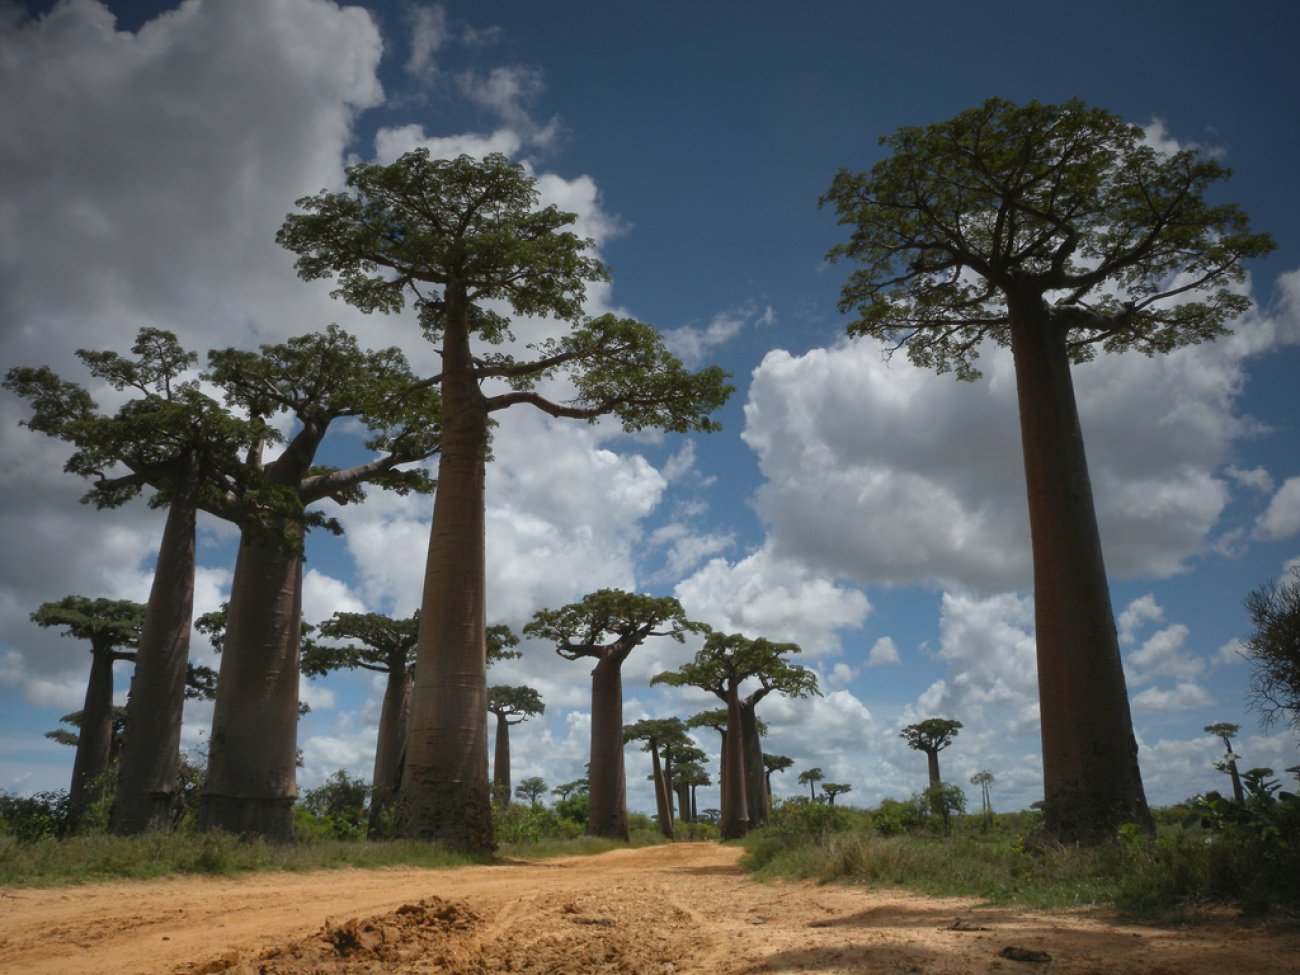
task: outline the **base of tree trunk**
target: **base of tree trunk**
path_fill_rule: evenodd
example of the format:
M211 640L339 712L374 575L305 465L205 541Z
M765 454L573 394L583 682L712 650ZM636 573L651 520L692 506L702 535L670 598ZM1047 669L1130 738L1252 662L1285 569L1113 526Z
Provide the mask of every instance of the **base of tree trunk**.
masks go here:
M417 806L408 795L400 798L398 805L399 835L405 838L435 842L458 851L491 855L497 848L494 837L488 789L471 790L458 783L455 789L443 788L443 795L429 796L427 791L421 794L422 803Z
M626 816L612 815L600 821L590 817L587 830L588 835L624 842L629 842L630 836Z
M1064 845L1094 846L1115 840L1122 825L1135 824L1146 834L1154 834L1154 823L1145 803L1126 803L1108 795L1099 795L1094 790L1061 790L1046 798L1044 805L1044 831Z
M199 818L200 831L217 830L242 837L259 837L271 843L291 843L293 838L293 815L294 797L263 798L218 796L205 793L201 798Z
M172 792L159 792L150 794L142 799L138 798L128 803L123 801L123 797L119 796L114 805L110 828L115 835L126 836L158 831L170 831L173 826L173 812L175 797Z

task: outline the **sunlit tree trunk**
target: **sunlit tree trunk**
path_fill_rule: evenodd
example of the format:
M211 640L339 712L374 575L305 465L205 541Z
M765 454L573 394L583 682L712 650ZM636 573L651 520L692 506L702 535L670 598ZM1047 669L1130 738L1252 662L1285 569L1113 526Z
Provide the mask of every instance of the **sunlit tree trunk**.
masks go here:
M1063 842L1095 843L1113 835L1127 821L1152 829L1137 760L1137 752L1069 364L1065 329L1052 321L1048 310L1038 298L1022 307L1011 306L1011 326L1033 551L1036 641L1042 729L1046 829Z
M627 817L624 754L622 737L623 717L621 678L621 667L624 657L611 653L598 659L592 674L592 716L589 776L589 805L588 834L626 841L629 837Z
M401 659L392 659L389 665L380 716L372 778L372 792L368 828L371 837L382 834L384 816L395 800L400 777L402 752L405 730L405 715L413 673Z
M103 797L103 776L108 771L112 740L113 665L115 657L111 647L97 648L92 641L91 668L83 704L81 723L79 729L69 796L72 806L80 811Z
M201 798L200 827L244 835L260 835L275 843L292 840L292 809L296 796L296 779L301 607L301 556L275 540L257 540L246 530L241 538L233 582L210 741L208 774Z
M419 628L416 680L411 702L401 800L402 831L406 836L439 841L455 849L483 852L494 851L487 758L487 719L485 569L485 471L488 443L488 417L485 400L471 374L472 365L464 297L447 290L442 386L444 429Z
M662 835L669 839L674 839L672 807L669 799L667 785L657 743L652 738L649 742L652 762L652 773L655 790L658 823Z
M733 839L741 837L747 832L749 824L743 738L741 727L740 702L737 686L730 680L727 687L728 731L724 745L722 786L721 833L723 839Z
M931 788L941 785L940 769L937 749L926 749L929 784Z
M196 511L192 496L197 482L191 476L187 490L179 491L169 506L138 649L135 671L128 700L124 743L111 824L113 832L126 835L171 826L175 794L179 786L179 756L194 596Z
M768 821L769 801L766 770L764 765L762 747L756 715L756 702L743 697L739 702L740 725L743 742L743 760L745 768L746 802L749 819L748 828L753 829L766 825Z

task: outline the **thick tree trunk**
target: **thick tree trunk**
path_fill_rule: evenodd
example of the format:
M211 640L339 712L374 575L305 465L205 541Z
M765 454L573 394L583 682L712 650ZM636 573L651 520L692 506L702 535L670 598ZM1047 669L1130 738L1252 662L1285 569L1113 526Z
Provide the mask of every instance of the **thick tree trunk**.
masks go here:
M509 742L509 722L506 714L497 714L494 762L493 767L493 789L497 801L504 805L509 804L511 795L510 749Z
M693 822L693 817L691 813L690 798L690 788L689 784L683 781L676 784L676 790L681 822L688 823Z
M652 761L652 772L655 791L658 824L662 835L669 839L674 839L673 819L666 781L659 754L657 743L652 740L649 742Z
M179 756L194 596L196 514L192 490L177 493L169 507L145 616L127 708L124 744L111 826L114 833L128 835L171 826L179 780Z
M370 837L380 837L384 831L384 816L395 800L400 776L400 766L405 728L405 710L412 674L403 660L390 660L380 716L372 778L372 791L368 825Z
M749 823L743 737L741 726L740 702L737 687L729 682L727 689L727 732L723 758L723 779L720 828L723 839L734 839L744 836L748 829Z
M621 675L622 657L608 654L599 659L592 673L592 711L589 777L589 811L587 832L591 835L627 841L629 837L627 817L624 753L622 739L622 702Z
M739 704L745 771L747 806L750 830L767 825L769 816L769 798L767 788L767 779L757 719L755 702L748 699L740 699Z
M934 749L926 750L928 771L929 785L932 788L941 784L938 750Z
M1120 825L1130 822L1152 829L1137 759L1137 752L1070 370L1064 329L1052 322L1048 311L1038 299L1031 306L1010 309L1033 554L1036 638L1043 752L1046 830L1062 842L1093 844L1113 837Z
M455 849L480 852L494 851L487 759L487 712L485 574L485 468L488 444L488 417L485 400L471 374L472 364L463 296L447 295L442 384L444 427L420 621L416 681L412 696L401 799L402 830L405 836L439 841Z
M84 700L69 794L70 804L80 812L104 797L104 778L109 766L112 732L113 665L114 657L111 647L99 648L92 645L91 668Z
M244 835L260 835L273 842L291 841L296 780L301 604L301 556L272 540L258 540L247 531L242 535L234 574L209 747L209 768L200 806L200 827Z

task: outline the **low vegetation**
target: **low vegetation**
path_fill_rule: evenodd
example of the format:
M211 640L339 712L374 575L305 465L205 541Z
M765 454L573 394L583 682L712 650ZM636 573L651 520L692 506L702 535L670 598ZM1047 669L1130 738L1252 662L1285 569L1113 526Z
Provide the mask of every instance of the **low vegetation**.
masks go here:
M888 800L872 810L803 799L789 799L774 809L770 826L747 836L745 865L762 876L905 886L930 895L979 897L990 902L1045 908L1108 906L1135 917L1188 918L1207 908L1229 905L1251 914L1279 912L1292 917L1300 901L1300 800L1280 788L1268 769L1255 769L1244 776L1247 794L1242 804L1213 792L1155 812L1156 835L1136 825L1122 827L1112 843L1086 847L1060 845L1043 830L1040 812L1029 812L970 817L944 816L931 797L921 793L904 802Z

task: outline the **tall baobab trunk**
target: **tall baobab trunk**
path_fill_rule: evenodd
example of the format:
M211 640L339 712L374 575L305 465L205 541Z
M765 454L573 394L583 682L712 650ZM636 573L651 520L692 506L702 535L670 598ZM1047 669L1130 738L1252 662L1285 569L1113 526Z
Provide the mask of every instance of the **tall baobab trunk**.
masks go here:
M652 738L649 742L652 761L652 772L655 791L658 824L662 835L669 839L674 839L673 817L666 780L661 762L657 743Z
M509 731L510 723L506 714L498 714L497 719L493 773L493 789L497 801L504 805L509 803L511 795L511 781Z
M69 794L71 805L80 812L104 797L104 775L108 771L112 741L113 664L115 657L111 647L99 648L92 641L91 668L84 700Z
M401 800L402 829L406 836L440 841L453 848L478 852L494 851L487 759L487 717L485 573L485 469L488 445L487 403L473 378L465 299L449 288L446 298L442 388L444 428L419 628L416 679L411 702Z
M589 777L589 811L587 832L591 835L626 841L629 837L627 817L625 772L622 733L623 717L621 679L622 656L607 654L599 658L592 672L592 711Z
M694 822L694 818L692 813L690 793L691 787L689 783L683 780L678 782L676 786L676 791L681 820L688 824Z
M405 735L406 716L414 673L402 660L391 660L389 667L381 710L372 778L372 791L367 833L374 838L384 833L384 817L395 801L400 780L402 753Z
M1036 639L1043 750L1046 829L1063 842L1096 843L1114 835L1119 826L1130 821L1152 829L1137 759L1137 752L1071 376L1064 327L1054 322L1048 309L1036 298L1030 307L1011 306L1011 326L1033 553Z
M756 702L742 698L739 702L740 725L743 742L743 760L745 768L746 798L750 830L767 825L769 812L769 797L761 742L756 715Z
M171 826L175 796L179 785L179 756L194 596L196 511L192 495L197 486L196 476L173 498L168 511L139 644L125 724L125 739L111 824L114 833L128 835Z
M233 582L210 741L208 775L201 798L200 827L244 835L260 835L275 843L292 840L292 809L296 796L297 739L301 610L301 555L274 539L262 540L245 531L241 538Z
M941 785L940 769L938 754L938 749L926 749L929 784L931 788Z
M725 740L723 756L722 801L720 830L723 839L734 839L744 836L748 829L749 820L743 738L741 723L739 694L734 682L729 682L727 687L728 733Z

